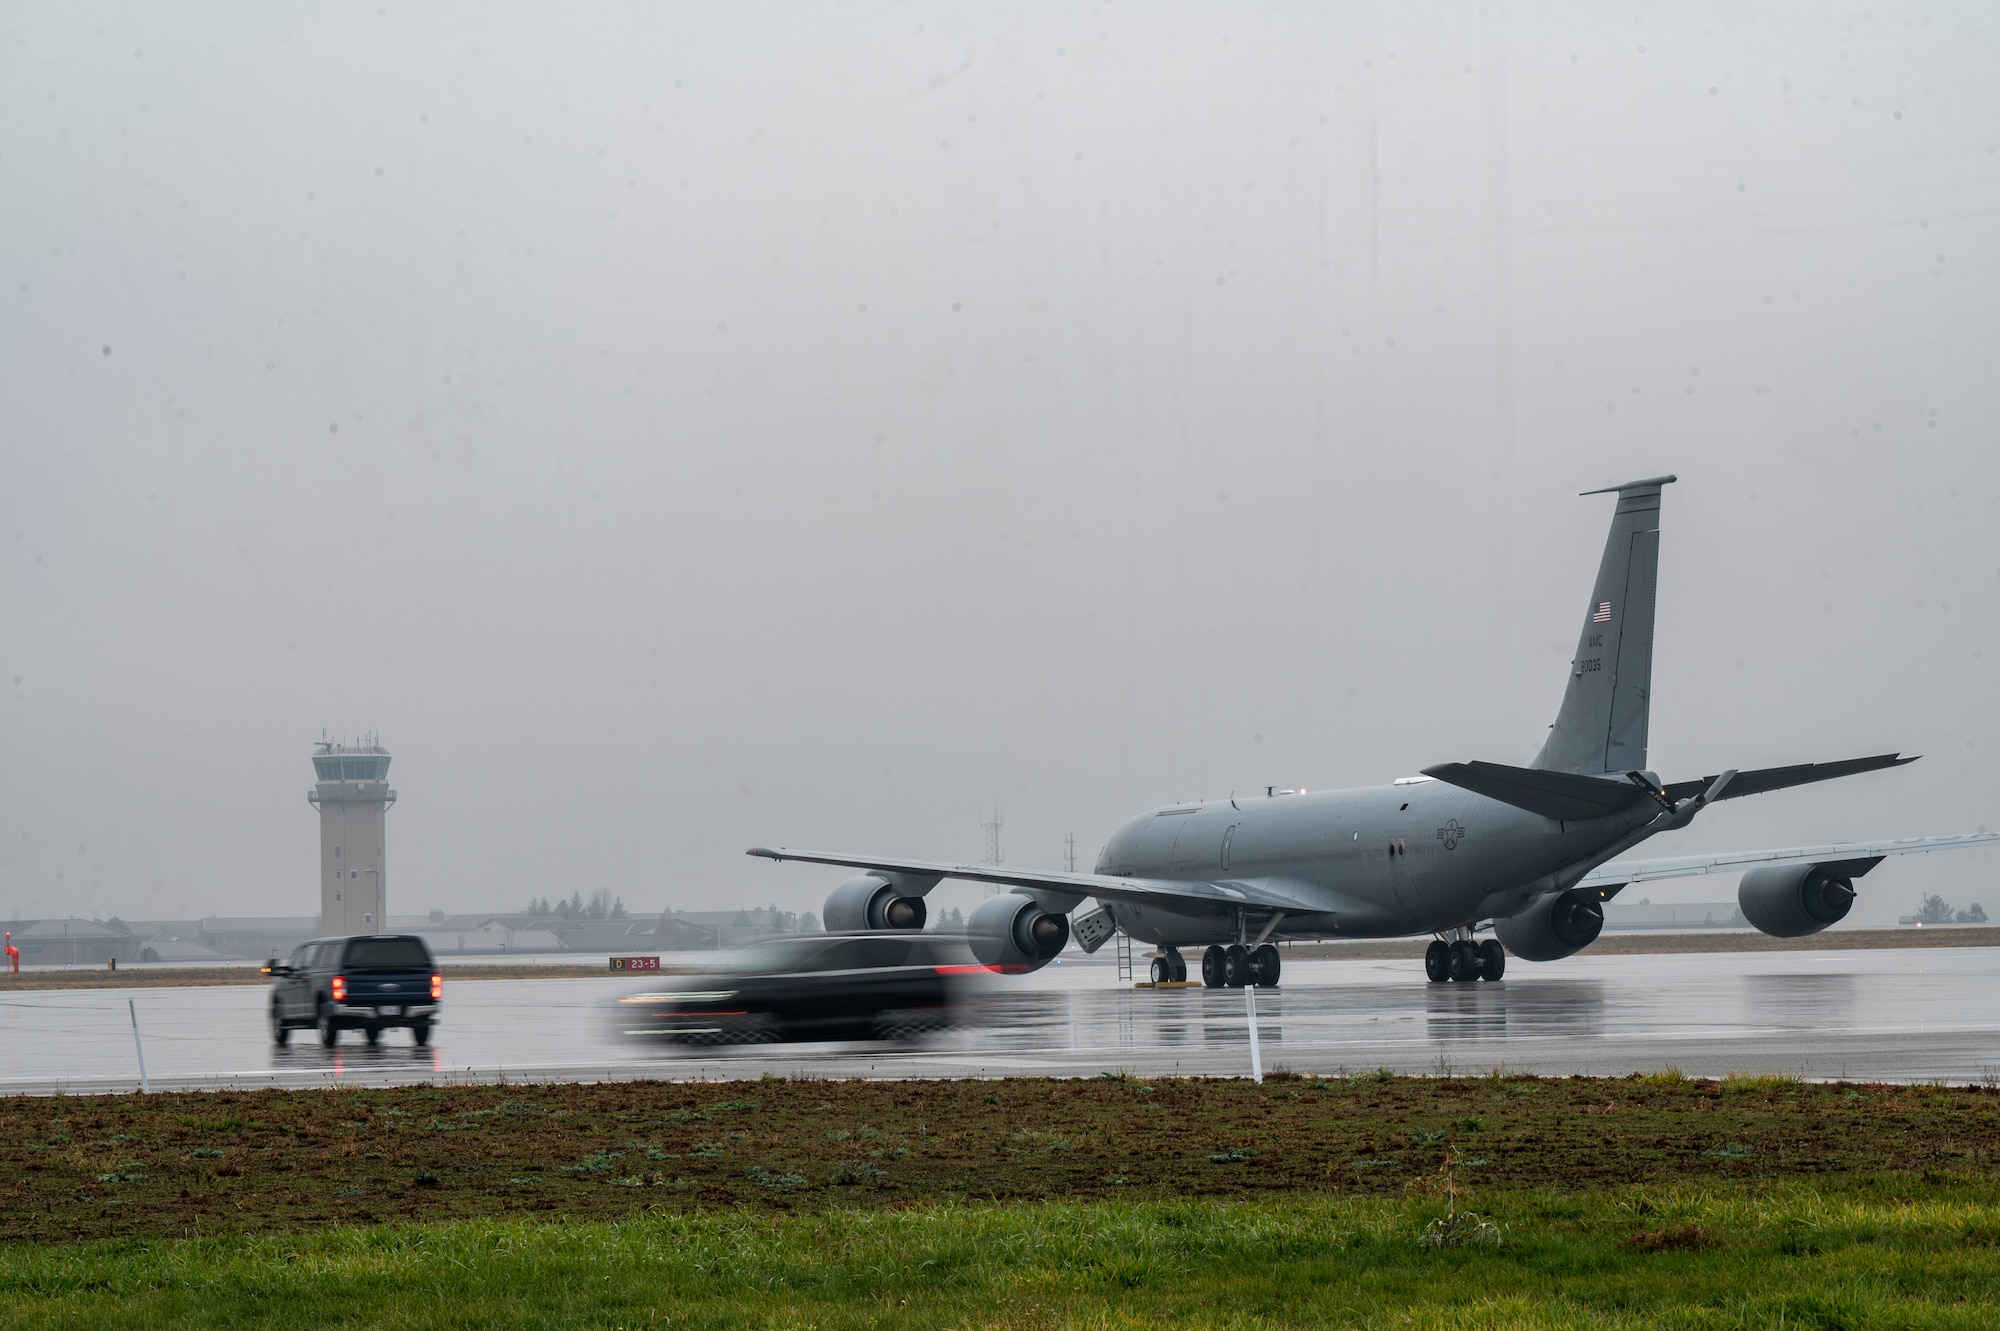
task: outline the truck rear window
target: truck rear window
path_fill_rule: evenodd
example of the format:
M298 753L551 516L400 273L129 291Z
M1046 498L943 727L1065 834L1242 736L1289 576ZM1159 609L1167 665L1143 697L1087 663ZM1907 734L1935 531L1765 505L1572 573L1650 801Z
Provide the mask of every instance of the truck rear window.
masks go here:
M350 967L398 968L429 970L432 964L429 953L420 939L408 937L354 939L349 943L344 964Z

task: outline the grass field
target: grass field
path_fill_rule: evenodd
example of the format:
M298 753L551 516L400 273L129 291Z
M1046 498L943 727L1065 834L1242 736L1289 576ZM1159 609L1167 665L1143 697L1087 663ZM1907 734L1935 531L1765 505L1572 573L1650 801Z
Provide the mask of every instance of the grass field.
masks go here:
M314 1233L0 1247L0 1324L15 1326L359 1326L1044 1327L1363 1325L1430 1327L1992 1327L2000 1305L2000 1198L1989 1180L1798 1181L1564 1191L1493 1188L1446 1201L1435 1178L1408 1196L1362 1197L1304 1193L1252 1200L931 1204L774 1215L742 1209L597 1222L475 1220L326 1229Z
M1 1099L0 1325L1121 1326L1173 1321L1215 1325L1617 1326L1988 1326L2000 1324L2000 1094L1984 1089L1805 1084L1781 1078L1417 1079L1370 1075L1265 1082L1128 1079L936 1082L788 1081L234 1092Z

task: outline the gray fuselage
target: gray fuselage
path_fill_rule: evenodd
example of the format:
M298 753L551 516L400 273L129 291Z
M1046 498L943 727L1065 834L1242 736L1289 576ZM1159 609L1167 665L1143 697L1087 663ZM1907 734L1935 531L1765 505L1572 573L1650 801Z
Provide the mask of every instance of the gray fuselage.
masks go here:
M1631 845L1662 812L1651 801L1626 812L1582 822L1544 818L1442 782L1418 780L1389 786L1164 806L1127 821L1106 843L1095 872L1115 876L1264 886L1310 908L1285 914L1269 938L1388 937L1450 929L1525 909L1541 893L1566 887L1598 863ZM1262 934L1275 912L1264 906L1242 908L1191 901L1178 910L1119 902L1111 907L1121 928L1140 941L1181 947L1225 943Z

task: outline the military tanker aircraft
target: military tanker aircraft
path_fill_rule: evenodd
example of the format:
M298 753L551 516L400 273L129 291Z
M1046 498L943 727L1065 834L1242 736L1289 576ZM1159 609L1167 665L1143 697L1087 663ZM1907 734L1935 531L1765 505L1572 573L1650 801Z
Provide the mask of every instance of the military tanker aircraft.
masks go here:
M993 969L1025 972L1049 963L1075 938L1087 953L1120 930L1159 949L1150 969L1155 982L1187 980L1186 949L1201 948L1200 977L1209 987L1272 986L1280 979L1278 940L1365 939L1432 934L1425 967L1431 982L1501 980L1509 955L1532 962L1560 959L1591 945L1604 926L1603 904L1631 882L1743 870L1738 899L1745 920L1770 936L1797 937L1822 931L1850 912L1858 880L1886 856L1993 843L2000 832L1640 860L1616 858L1658 834L1682 829L1714 802L1903 765L1915 758L1889 754L1664 781L1646 765L1661 496L1671 474L1586 492L1618 496L1559 713L1538 756L1527 768L1480 761L1441 763L1385 786L1173 805L1140 813L1113 833L1091 874L758 847L749 855L858 868L824 903L829 930L922 929L926 894L945 877L1001 886L967 922L973 954ZM1070 918L1088 896L1099 904Z

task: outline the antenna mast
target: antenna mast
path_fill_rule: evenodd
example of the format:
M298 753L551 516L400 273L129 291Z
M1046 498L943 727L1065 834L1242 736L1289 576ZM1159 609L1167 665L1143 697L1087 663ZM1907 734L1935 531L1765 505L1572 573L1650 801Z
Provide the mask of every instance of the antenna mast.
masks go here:
M1001 814L996 804L991 821L982 821L981 825L986 835L986 853L987 863L997 866L1003 862L1001 833L1003 825Z

